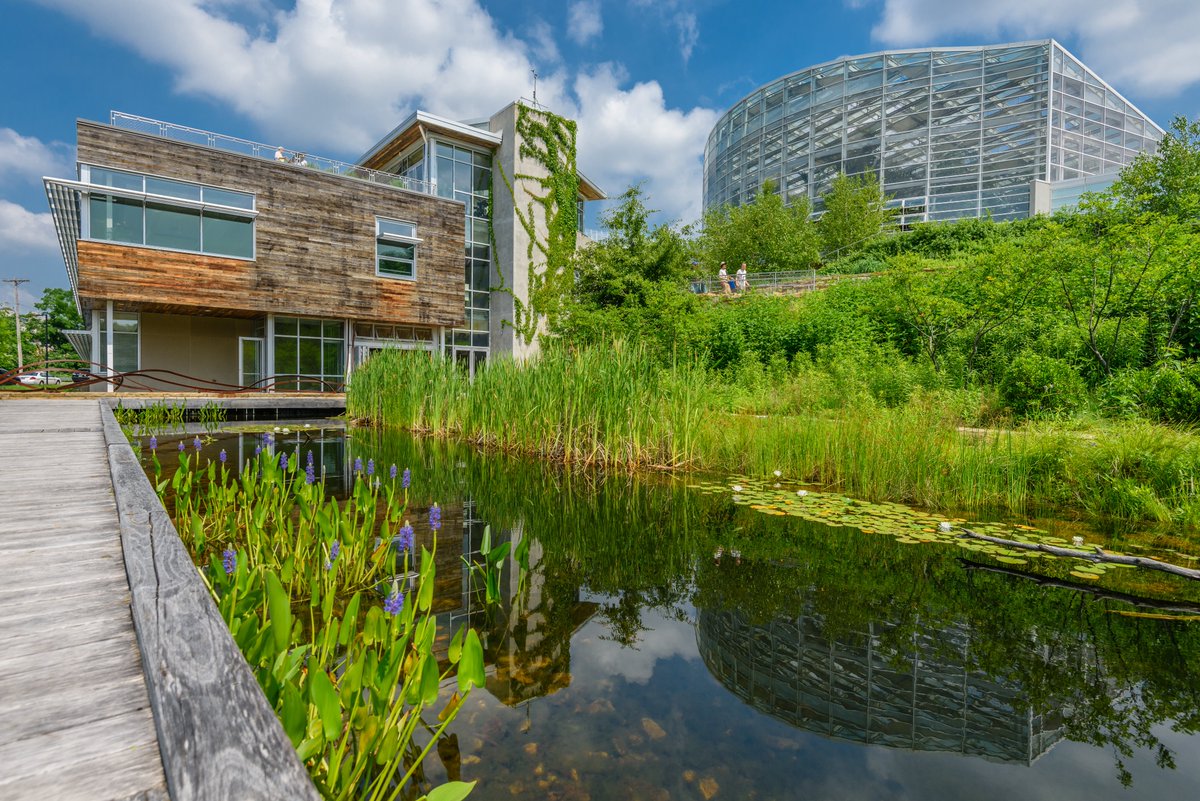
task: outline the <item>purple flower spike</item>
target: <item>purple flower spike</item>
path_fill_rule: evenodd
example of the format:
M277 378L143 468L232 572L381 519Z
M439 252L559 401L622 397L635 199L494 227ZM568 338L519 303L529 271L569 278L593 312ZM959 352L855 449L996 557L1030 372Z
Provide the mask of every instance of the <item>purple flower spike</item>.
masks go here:
M255 455L256 457L260 455L262 451L262 446L260 445L256 445L255 451Z
M288 469L288 458L286 453L281 453L279 461L281 469L285 471Z
M222 464L226 463L228 457L226 450L222 449L219 454L219 459Z
M407 490L410 486L411 480L411 472L409 468L405 468L402 475L402 487Z
M340 552L340 542L335 540L330 547L329 556L325 563L325 568L327 571L331 569L333 565L336 561Z
M412 550L414 543L414 531L410 524L406 521L405 525L400 530L397 537L392 540L397 549L403 552Z
M374 475L375 469L375 464L373 459L369 459L367 463L367 467L366 472L368 476Z
M193 442L194 447L196 450L200 450L202 446L202 442L199 436L196 436Z
M306 462L308 466L312 466L314 463L314 458L313 453L310 449L307 453L307 462Z
M155 435L151 435L149 442L149 448L152 450L156 450L157 446L157 438Z
M363 463L361 457L356 457L354 463L353 468L355 472L361 472L363 469Z
M397 590L388 596L384 603L384 612L390 615L399 615L403 608L405 599L403 594Z
M182 453L185 449L185 445L183 441L178 442L178 450Z
M237 563L237 555L235 551L231 549L227 549L223 551L222 558L223 567L226 575L230 575L235 572Z
M393 480L397 477L398 471L396 464L392 464L389 469L389 478Z
M308 485L313 485L316 481L315 470L314 465L310 463L306 466L305 475L305 483Z
M435 532L441 528L441 509L436 503L430 508L429 515L429 524L431 529Z

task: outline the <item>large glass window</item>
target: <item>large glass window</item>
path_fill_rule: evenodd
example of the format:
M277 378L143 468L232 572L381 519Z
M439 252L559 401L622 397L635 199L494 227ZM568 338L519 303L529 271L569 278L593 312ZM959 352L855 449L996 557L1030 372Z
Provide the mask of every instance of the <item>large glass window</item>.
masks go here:
M345 370L345 346L344 325L339 321L325 321L317 319L277 317L274 324L274 370L279 379L278 388L286 390L322 391L343 384Z
M84 180L91 185L119 190L119 194L89 192L84 235L90 239L249 259L254 258L254 221L252 213L255 207L255 200L252 194L168 179L85 165Z

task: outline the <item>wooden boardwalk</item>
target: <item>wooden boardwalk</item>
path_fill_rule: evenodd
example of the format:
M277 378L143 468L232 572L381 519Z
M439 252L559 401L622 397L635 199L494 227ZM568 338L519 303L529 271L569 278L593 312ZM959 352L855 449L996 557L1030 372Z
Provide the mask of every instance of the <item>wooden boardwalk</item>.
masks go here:
M163 766L130 610L130 591L124 563L118 516L98 400L24 399L0 403L0 767L0 799L140 799L144 801L168 798Z

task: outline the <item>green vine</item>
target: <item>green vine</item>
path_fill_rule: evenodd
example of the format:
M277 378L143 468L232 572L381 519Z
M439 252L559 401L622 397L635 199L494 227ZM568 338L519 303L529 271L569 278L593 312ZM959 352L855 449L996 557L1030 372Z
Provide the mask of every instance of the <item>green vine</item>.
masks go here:
M511 181L498 161L495 166L512 200L517 220L528 235L528 297L524 302L506 284L499 270L501 285L492 289L510 294L514 302L514 320L501 322L511 326L527 345L533 342L540 319L553 317L558 311L565 286L572 274L570 267L576 247L578 216L576 203L579 181L576 165L576 122L550 112L517 105L516 131L520 138L519 156L536 162L546 169L545 177L516 172ZM513 180L519 182L531 198L524 210L517 203ZM546 225L544 238L538 236L534 203L541 206ZM494 223L494 207L489 197L488 219ZM494 230L491 234L493 259L496 253Z

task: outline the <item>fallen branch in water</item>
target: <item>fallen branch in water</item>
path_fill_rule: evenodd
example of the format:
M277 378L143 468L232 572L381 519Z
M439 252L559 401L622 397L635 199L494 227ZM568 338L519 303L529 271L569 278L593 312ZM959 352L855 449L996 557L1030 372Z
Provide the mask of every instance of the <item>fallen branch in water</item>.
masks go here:
M1040 586L1072 590L1090 595L1099 600L1110 600L1135 606L1163 611L1170 611L1186 613L1200 613L1200 604L1178 601L1170 601L1147 598L1126 593L1098 588L1094 586L1065 581L1022 571L1012 568L983 564L959 557L959 561L966 569L997 573L1031 581Z
M1106 563L1123 564L1157 570L1194 580L1200 580L1200 570L1187 568L1150 558L1107 553L1097 546L1091 551L1078 550L1037 543L1031 543L1000 538L982 534L964 528L958 537L981 540L1011 548L1044 552L1052 555Z

